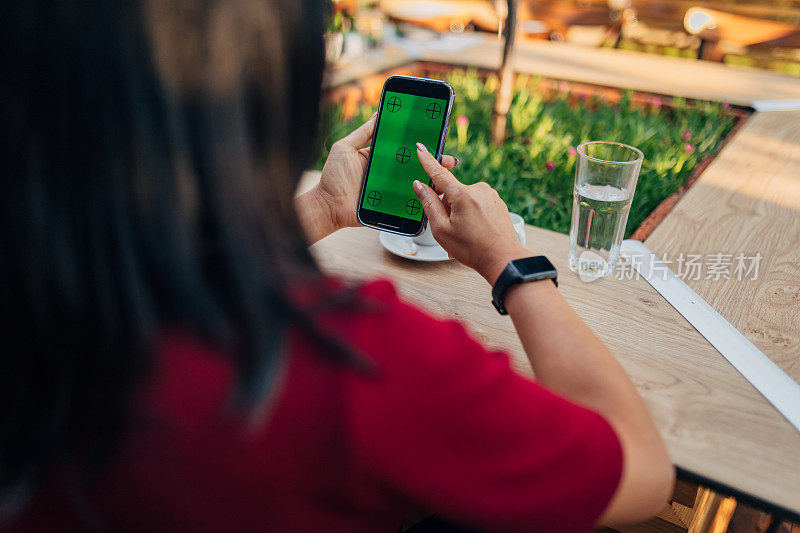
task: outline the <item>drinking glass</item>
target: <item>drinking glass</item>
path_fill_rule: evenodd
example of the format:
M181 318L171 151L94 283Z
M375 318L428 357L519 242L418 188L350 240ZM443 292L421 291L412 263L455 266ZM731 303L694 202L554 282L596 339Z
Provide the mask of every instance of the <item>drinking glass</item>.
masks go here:
M569 267L583 278L598 278L610 275L615 269L644 153L633 147L616 142L592 141L583 143L577 147L577 162L574 186L573 205L570 233Z

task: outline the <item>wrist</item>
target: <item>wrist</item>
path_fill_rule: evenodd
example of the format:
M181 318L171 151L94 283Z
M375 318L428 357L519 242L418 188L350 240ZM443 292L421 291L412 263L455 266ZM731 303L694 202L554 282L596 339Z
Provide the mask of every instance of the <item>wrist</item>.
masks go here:
M485 263L475 270L491 285L493 286L510 261L532 256L533 253L520 245L489 254Z
M330 234L345 226L340 224L334 208L331 202L322 190L319 185L318 185L308 192L314 196L314 202L317 207L321 217L320 223Z
M513 314L516 308L516 304L518 300L516 296L521 294L530 296L535 293L539 299L549 292L557 293L557 287L550 278L543 279L514 285L507 290L503 298L503 304L509 315Z
M339 229L336 219L329 204L324 198L317 185L296 199L296 209L300 220L309 239L312 243L334 232Z
M538 287L547 287L546 282L550 282L553 288L557 288L557 271L554 265L544 256L530 256L510 261L493 285L492 290L492 304L501 315L509 314L508 299L510 294L515 294L520 291L519 287L538 285Z

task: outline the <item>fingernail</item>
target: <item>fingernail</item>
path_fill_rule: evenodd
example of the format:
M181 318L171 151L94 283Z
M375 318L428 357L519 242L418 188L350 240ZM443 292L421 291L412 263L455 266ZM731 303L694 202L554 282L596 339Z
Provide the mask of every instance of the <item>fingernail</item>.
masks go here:
M458 166L460 162L459 158L455 156L454 155L455 162L455 166Z
M416 145L418 150L422 152L428 152L427 148L421 143L417 142Z
M421 192L422 190L422 185L420 181L418 180L414 180L413 183L413 187L416 192Z

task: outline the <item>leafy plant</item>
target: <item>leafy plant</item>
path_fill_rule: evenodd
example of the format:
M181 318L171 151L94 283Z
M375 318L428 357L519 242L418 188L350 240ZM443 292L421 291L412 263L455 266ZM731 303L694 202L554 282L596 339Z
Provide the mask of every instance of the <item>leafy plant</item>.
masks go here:
M644 104L634 102L628 91L615 103L595 96L571 95L562 91L549 98L542 90L538 79L520 75L516 81L507 129L507 140L500 146L491 145L489 130L497 78L491 75L484 80L475 71L454 70L447 78L457 92L446 152L458 157L462 163L453 171L465 184L485 181L496 188L511 210L523 216L527 223L564 233L569 232L577 145L588 140L618 141L640 148L645 155L625 234L630 235L658 204L686 182L695 168L704 158L716 154L722 141L736 122L724 103L690 102L675 97L673 107L662 106L660 98L654 97ZM374 106L361 103L350 116L344 117L342 104L331 104L324 109L325 125L319 169L323 163L330 145L369 117L375 110Z
M341 11L331 7L331 12L326 19L326 33L336 33L344 31L345 21L345 16Z

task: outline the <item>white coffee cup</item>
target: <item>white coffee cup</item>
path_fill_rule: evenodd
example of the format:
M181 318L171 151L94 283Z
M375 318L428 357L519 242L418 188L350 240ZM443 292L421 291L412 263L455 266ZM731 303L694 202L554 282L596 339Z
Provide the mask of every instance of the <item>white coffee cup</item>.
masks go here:
M525 225L524 220L521 216L515 213L509 213L513 225L518 238L524 247L526 240ZM428 224L424 232L418 236L414 237L413 240L417 245L424 246L437 246L438 242L433 237L430 224Z

